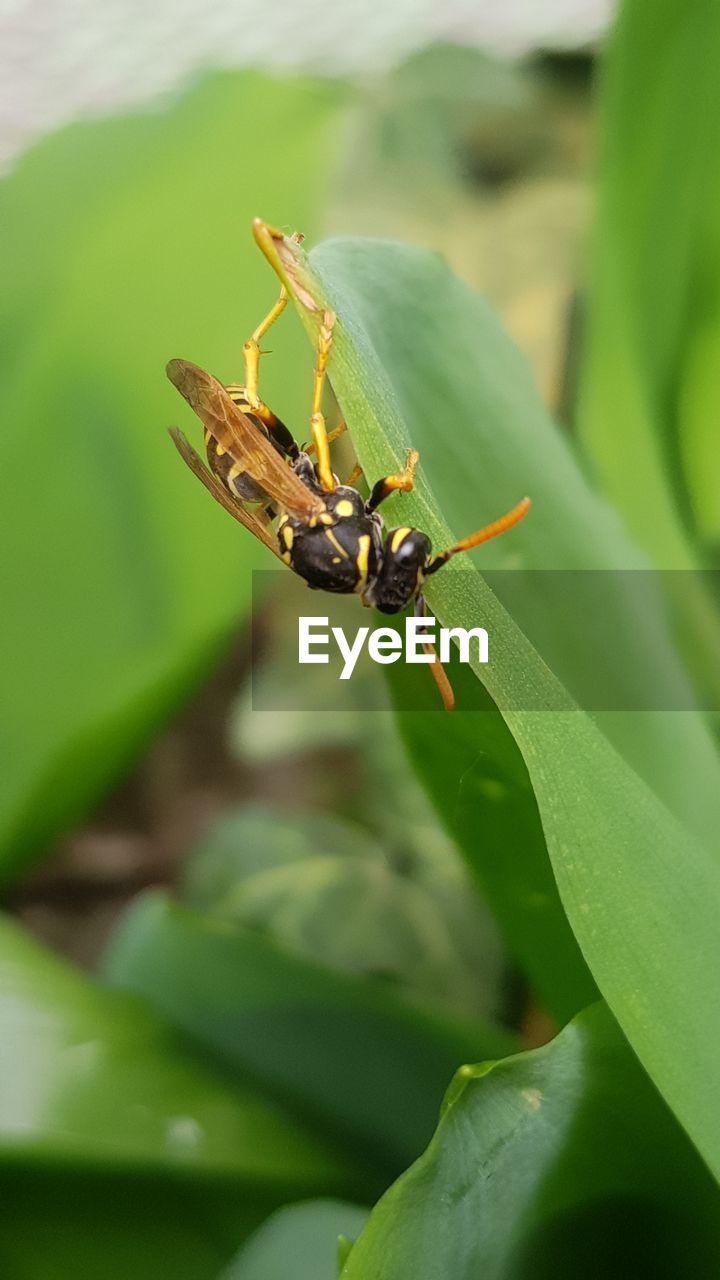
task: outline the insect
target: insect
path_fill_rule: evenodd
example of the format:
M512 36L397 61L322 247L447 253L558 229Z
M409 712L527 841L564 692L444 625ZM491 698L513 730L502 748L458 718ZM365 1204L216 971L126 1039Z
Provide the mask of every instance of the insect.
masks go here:
M301 450L289 430L261 400L257 389L261 339L287 305L288 295L284 286L278 301L244 345L245 383L224 386L208 372L185 360L170 360L166 373L204 425L207 467L177 427L169 431L183 459L220 505L313 588L341 594L358 593L362 603L389 615L401 611L413 602L417 616L424 615L423 583L459 552L468 550L513 527L526 513L531 502L526 497L505 515L436 554L427 535L420 530L403 525L386 530L378 508L392 493L411 491L419 454L409 448L404 469L377 480L366 500L353 485L361 471L357 467L345 483L340 483L331 466L329 444L345 427L327 433L321 405L335 317L328 309L321 314L314 373L310 423L312 444ZM430 644L425 651L434 657L430 667L448 711L455 704L450 684Z

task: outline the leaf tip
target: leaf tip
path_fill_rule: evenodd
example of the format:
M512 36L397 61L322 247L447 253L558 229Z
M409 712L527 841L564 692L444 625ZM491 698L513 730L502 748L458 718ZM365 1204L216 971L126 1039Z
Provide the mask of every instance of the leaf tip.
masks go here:
M315 313L322 309L307 287L304 265L304 254L298 249L304 238L302 232L296 232L289 236L256 216L252 225L253 235L257 244L283 284L306 310Z

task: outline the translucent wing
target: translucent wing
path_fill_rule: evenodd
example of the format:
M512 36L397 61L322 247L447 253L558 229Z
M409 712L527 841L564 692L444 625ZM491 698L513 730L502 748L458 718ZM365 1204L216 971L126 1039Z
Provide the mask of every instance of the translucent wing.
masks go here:
M321 497L312 493L243 412L233 402L223 386L211 375L190 362L177 359L167 365L167 375L217 442L242 469L274 500L289 514L301 520L307 520L324 512L325 506Z
M270 530L245 509L240 503L235 501L229 492L203 463L198 455L181 432L175 427L169 429L169 433L178 451L188 466L222 507L251 533L262 542L281 560L280 551Z

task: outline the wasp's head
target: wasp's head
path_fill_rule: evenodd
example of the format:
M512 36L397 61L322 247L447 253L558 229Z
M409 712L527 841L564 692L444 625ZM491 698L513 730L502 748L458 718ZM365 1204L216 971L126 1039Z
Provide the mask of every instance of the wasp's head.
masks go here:
M425 575L425 568L431 553L430 539L420 530L404 527L390 530L386 537L377 572L363 594L363 603L389 614L400 612L415 598L422 587Z

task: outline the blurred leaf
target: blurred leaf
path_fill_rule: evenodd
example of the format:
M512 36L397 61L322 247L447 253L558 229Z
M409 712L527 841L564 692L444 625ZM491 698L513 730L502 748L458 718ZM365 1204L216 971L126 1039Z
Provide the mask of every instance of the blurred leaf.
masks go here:
M232 916L232 902L228 903L241 883L269 870L302 866L308 858L319 856L353 860L382 858L382 852L364 830L352 823L324 813L270 810L258 805L250 805L232 810L216 821L204 837L183 869L184 896L191 906L220 912Z
M719 1191L691 1145L644 1075L604 1006L598 1005L577 1018L548 1046L498 1063L462 1068L450 1088L437 1131L425 1154L380 1200L342 1270L342 1280L436 1280L446 1276L458 1280L540 1277L666 1277L715 1275L720 1265Z
M638 0L625 0L609 49L601 92L601 178L579 411L579 433L602 483L638 539L662 568L689 568L720 542L720 465L717 442L720 335L720 99L717 92L717 66L720 53L720 9L706 0L664 0L649 6ZM717 657L720 629L717 611L698 578L689 573L675 602L686 643L700 675L718 698Z
M260 208L305 229L317 221L324 174L331 163L344 94L335 86L249 74L211 76L169 109L68 128L33 149L3 185L2 373L6 422L0 467L5 534L0 562L5 617L0 661L5 748L0 827L0 856L6 877L85 811L209 663L221 640L249 602L250 569L265 554L227 520L181 466L164 431L185 410L163 372L169 356L188 356L228 379L242 377L241 342L274 300L276 285L249 235L251 218ZM307 351L290 325L275 345L283 355L263 366L263 384L272 403L292 421L305 412L311 371Z
M287 1199L356 1185L352 1171L235 1076L233 1084L199 1058L186 1039L136 999L99 989L41 947L6 919L0 919L0 1230L0 1272L8 1277L123 1276L154 1277L159 1263L178 1278L211 1278L235 1245L275 1207Z
M431 1133L442 1094L458 1063L510 1051L513 1037L494 1028L421 1010L381 983L338 974L287 952L249 931L175 905L159 894L148 894L130 911L113 942L104 966L111 982L141 992L172 1021L193 1035L269 1093L285 1102L327 1136L352 1147L354 1156L367 1160L375 1192L414 1158Z
M219 1280L286 1280L291 1268L293 1280L337 1280L338 1238L342 1235L355 1239L367 1220L367 1211L356 1206L336 1201L319 1201L284 1208L272 1215L242 1248L236 1258L222 1275Z
M491 944L481 945L486 920L478 902L463 880L432 865L429 874L409 843L386 852L377 840L349 823L327 815L244 808L228 815L215 824L189 862L185 874L186 898L191 905L211 911L214 916L243 925L297 954L343 972L382 979L413 999L470 1017L487 1012L497 965Z
M328 680L328 667L309 666L299 682L297 662L297 616L309 609L307 584L282 572L262 572L256 577L277 579L267 592L273 622L231 719L231 744L241 760L274 775L293 771L297 752L322 751L317 768L326 791L320 803L361 826L382 849L383 857L406 878L418 882L431 897L441 929L451 930L454 950L471 981L454 982L451 1006L471 1016L502 1017L508 1006L507 959L497 925L411 768L399 734L383 669L370 661L361 670L359 663L350 681ZM596 990L586 979L574 999L561 1006L562 994L573 981L573 967L561 965L557 974L561 981L556 1006L569 1016L596 996ZM221 822L210 865L218 872L222 861L234 879L234 859ZM577 951L559 904L546 857L541 864L569 944ZM357 626L357 600L339 597L348 608L337 613L338 625ZM276 811L282 834L272 837L275 848L294 839ZM326 922L337 933L340 950L344 949L345 919ZM323 595L323 609L331 608L334 622L336 599ZM335 828L316 831L321 841ZM536 908L539 902L528 883L528 893ZM416 973L411 969L410 980L419 990ZM451 804L455 789L451 786L447 804ZM276 710L259 710L269 702ZM519 756L508 733L510 748ZM535 806L535 822L542 842ZM258 847L258 862L265 857ZM246 849L256 843L248 838Z
M492 661L475 668L510 728L527 766L563 904L590 970L641 1061L716 1172L720 1173L720 1111L713 1077L720 1048L720 1014L714 977L720 969L720 864L691 832L704 830L720 799L717 756L699 718L675 715L672 741L660 732L671 721L649 714L602 718L603 725L622 739L629 758L640 754L649 770L651 756L667 782L672 766L688 793L654 783L689 824L683 827L601 732L598 719L581 711L467 558L457 559L427 585L430 607L444 626L465 627L481 619L491 638ZM483 304L433 257L403 245L337 240L318 249L309 262L290 241L271 241L266 251L300 298L299 309L311 333L316 321L312 306L330 304L339 317L334 333L332 380L367 476L397 471L411 437L403 412L412 410L412 439L427 459L427 471L453 514L479 488L487 514L502 511L527 488L536 502L532 512L488 557L614 564L633 556L619 528L592 496L530 389L521 359ZM426 530L436 547L453 542L421 470L413 494L392 499L390 511ZM642 657L652 667L651 650L635 650L636 671L622 647L633 605L618 596L618 642L609 651L643 683ZM675 663L667 638L658 631L654 659ZM559 944L550 930L536 965ZM455 733L452 718L437 722L442 739ZM467 457L483 459L470 485ZM583 635L593 654L595 619ZM703 774L693 781L687 770L703 761ZM651 645L639 616L632 626ZM483 750L481 717L477 717L478 753ZM690 790L703 815L689 811ZM437 425L444 422L459 426L442 434ZM478 850L484 832L478 811ZM631 745L626 730L638 732Z
M9 1280L152 1280L164 1274L176 1280L214 1280L241 1240L254 1230L269 1206L225 1183L200 1182L186 1185L182 1179L111 1169L79 1171L75 1169L31 1170L14 1166L0 1173L0 1271Z
M717 243L720 183L716 162L720 140L720 104L717 93L717 56L720 49L720 10L702 0L661 0L650 8L638 0L625 1L610 45L602 83L602 162L595 261L590 292L584 385L579 425L604 483L639 538L661 564L684 566L694 561L682 527L687 496L681 467L677 394L683 380L685 359L692 358L696 333L717 313L720 262ZM716 449L707 459L709 473L719 479Z
M468 181L468 141L482 131L490 166L497 159L499 174L516 172L518 120L534 111L534 144L521 149L520 155L537 157L542 143L537 121L537 105L531 98L526 70L519 63L488 56L485 52L464 45L434 44L412 53L384 77L380 93L372 85L363 97L363 110L356 121L357 139L345 167L344 182L349 207L345 217L353 217L352 197L362 204L373 190L383 218L391 216L409 190L414 194L423 191L431 210L438 211L443 204L457 210ZM417 216L417 210L406 202L401 214L406 224Z
M564 913L548 856L538 809L525 763L505 722L466 666L454 660L447 668L460 707L439 733L435 690L430 681L426 683L427 710L405 710L411 669L400 664L387 669L395 696L399 726L414 766L502 924L506 941L522 971L529 975L544 1008L561 1023L598 996Z
M714 296L705 308L700 308L685 355L678 407L678 442L684 466L688 496L693 508L698 534L708 555L712 554L714 566L720 565L720 468L718 464L717 426L720 419L720 389L717 372L720 355L720 280L718 280ZM720 276L720 243L714 253L715 269ZM717 218L717 233L720 240L720 209Z

